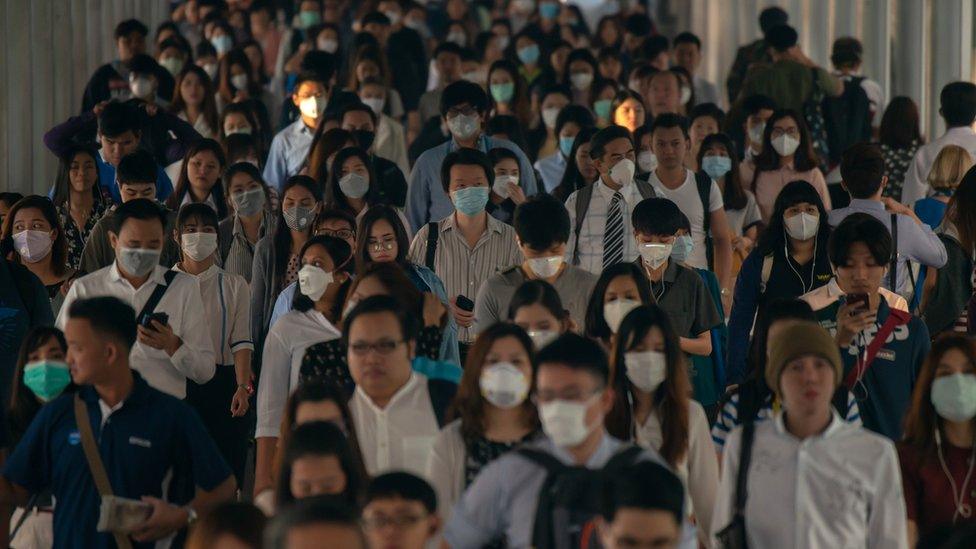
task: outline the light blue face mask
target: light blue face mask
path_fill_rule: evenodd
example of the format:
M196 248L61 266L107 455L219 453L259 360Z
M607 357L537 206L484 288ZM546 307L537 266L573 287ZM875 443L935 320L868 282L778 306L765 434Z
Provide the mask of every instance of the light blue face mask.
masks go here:
M231 36L224 34L212 38L211 43L219 55L229 52L233 47L233 40Z
M708 176L716 180L726 175L731 169L731 158L724 156L709 155L702 158L702 170L705 171Z
M559 148L564 157L569 158L571 154L573 145L575 141L575 137L559 137Z
M533 45L521 48L517 50L517 55L520 61L524 64L528 64L533 65L537 63L540 55L540 49L538 45L533 44Z
M594 102L594 112L598 118L605 120L609 120L611 116L612 99L602 99Z
M451 193L453 202L456 209L461 213L468 216L473 216L483 212L489 198L489 187L480 187L469 187L455 191Z
M539 6L539 12L541 17L545 19L554 19L559 16L560 8L559 4L553 3L544 3Z
M932 384L930 398L938 415L949 421L962 422L971 420L976 414L976 375L967 373L958 373L936 378Z
M515 87L514 82L506 82L508 83L494 84L490 86L491 95L496 102L507 103L511 101L514 95Z
M679 263L685 262L692 252L694 248L694 243L692 237L689 235L676 236L670 255L671 259Z
M321 15L319 12L311 10L307 10L305 11L301 11L298 15L299 27L302 29L307 29L320 23L321 23Z

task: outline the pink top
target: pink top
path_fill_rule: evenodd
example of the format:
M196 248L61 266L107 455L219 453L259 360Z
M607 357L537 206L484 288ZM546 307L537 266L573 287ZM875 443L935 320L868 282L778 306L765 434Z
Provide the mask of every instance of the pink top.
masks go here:
M808 171L802 172L796 172L790 164L773 171L763 171L758 174L754 193L764 223L768 224L774 209L774 205L779 192L789 183L796 180L804 180L808 182L816 189L822 200L827 211L832 207L826 183L822 172L816 167ZM750 188L753 174L751 170L741 170L744 166L740 165L740 174L745 188Z

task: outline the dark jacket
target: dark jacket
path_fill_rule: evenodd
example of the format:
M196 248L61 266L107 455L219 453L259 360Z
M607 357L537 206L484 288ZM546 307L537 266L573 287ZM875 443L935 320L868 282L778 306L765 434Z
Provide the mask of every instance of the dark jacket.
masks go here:
M107 211L92 229L82 253L80 265L80 270L85 273L92 273L111 264L115 259L115 251L110 245L108 232L112 230L114 210ZM176 225L177 212L166 209L167 222L164 228L164 242L159 262L161 266L169 268L176 264L180 259L180 252L178 244L172 237L173 231Z
M119 61L114 61L103 65L95 71L87 84L83 93L81 112L84 113L92 110L98 103L115 98L129 98L129 81L118 71L122 67ZM172 101L175 84L173 76L163 67L157 65L154 74L158 83L157 88L157 95L167 101Z
M965 310L973 294L972 277L974 269L974 262L972 256L965 253L957 239L941 232L938 236L945 246L948 258L946 264L937 271L937 283L926 304L924 311L921 311L921 317L932 336L951 329L954 323Z

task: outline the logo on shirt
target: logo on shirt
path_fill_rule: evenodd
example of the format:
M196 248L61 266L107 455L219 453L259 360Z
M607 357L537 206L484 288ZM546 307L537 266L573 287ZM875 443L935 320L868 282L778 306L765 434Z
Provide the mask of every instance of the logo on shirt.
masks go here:
M68 443L71 445L78 445L81 440L80 434L78 430L73 430L68 435Z
M151 441L133 436L129 437L129 444L139 446L145 448L151 448L152 446Z

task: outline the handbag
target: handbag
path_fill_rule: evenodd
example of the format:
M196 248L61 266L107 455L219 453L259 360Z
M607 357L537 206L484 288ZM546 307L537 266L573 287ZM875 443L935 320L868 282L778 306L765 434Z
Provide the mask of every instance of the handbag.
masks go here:
M739 466L736 479L735 498L732 520L728 525L716 534L721 548L728 549L748 549L748 544L746 532L746 524L744 510L747 497L747 486L746 486L751 458L755 429L754 421L750 420L743 423Z

